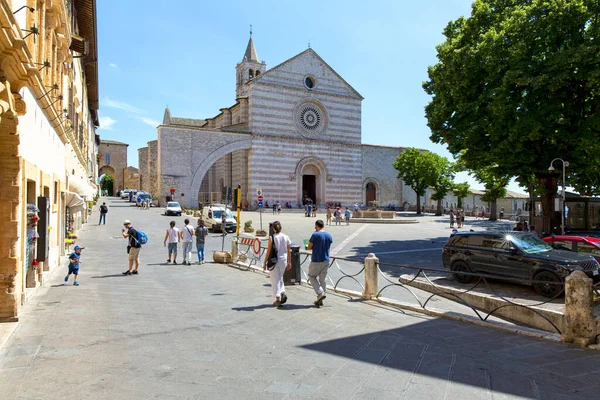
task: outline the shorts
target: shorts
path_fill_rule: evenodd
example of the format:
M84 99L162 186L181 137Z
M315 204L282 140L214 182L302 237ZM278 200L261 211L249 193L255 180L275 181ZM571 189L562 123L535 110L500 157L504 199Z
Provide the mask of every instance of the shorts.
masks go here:
M71 274L78 275L79 270L79 266L74 266L69 264L68 269L68 274Z
M348 221L350 221L350 216L345 216L345 220Z
M139 258L139 254L141 249L141 247L131 247L128 255L128 259L131 260L136 260Z
M178 243L168 243L168 254L177 254L177 247Z

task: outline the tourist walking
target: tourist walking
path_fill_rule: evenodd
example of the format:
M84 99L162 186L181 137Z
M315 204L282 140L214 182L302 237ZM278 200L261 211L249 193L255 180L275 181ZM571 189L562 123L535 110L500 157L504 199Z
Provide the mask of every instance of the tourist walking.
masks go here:
M350 224L351 212L347 206L345 212L344 210L346 225L349 226Z
M164 242L164 246L168 248L168 257L167 264L171 264L171 256L173 256L173 264L177 264L176 257L177 259L177 249L180 237L179 233L179 229L175 227L176 223L175 221L170 221L170 227L166 231Z
M269 225L270 235L266 254L268 255L263 262L263 270L269 269L269 273L273 295L275 299L273 306L278 307L286 303L287 299L283 279L284 272L291 269L291 259L290 248L291 242L288 236L282 233L282 228L279 221L275 221Z
M73 274L74 278L73 286L79 286L78 279L80 264L80 260L81 250L86 248L85 247L75 246L74 251L69 257L68 274L64 277L64 282L67 283L71 274Z
M195 229L196 245L198 256L198 264L204 264L204 253L205 239L208 235L208 230L205 226L204 221L199 218L197 222L197 226Z
M450 223L450 228L454 228L455 218L454 211L452 210L451 209L449 213ZM457 220L458 225L456 226L459 226L459 224Z
M107 223L106 222L106 215L108 211L108 207L107 207L105 202L103 202L103 203L100 207L100 218L99 223L98 225Z
M184 227L180 233L180 238L182 243L183 259L183 264L191 265L192 246L193 242L194 231L194 227L190 225L190 220L186 218L184 221Z
M326 213L326 223L327 225L331 225L331 220L332 216L331 207L329 206L327 206Z
M327 232L323 231L324 225L322 220L315 221L315 231L311 236L307 249L312 250L311 261L309 266L308 277L309 282L312 286L317 296L317 300L313 303L318 307L323 306L323 301L326 297L326 283L327 273L330 261L330 248L333 241L331 234Z
M128 239L127 254L128 252L128 270L122 273L126 275L138 274L139 262L139 255L141 248L141 243L140 245L137 231L133 228L131 223L128 219L123 222L124 227L122 230L122 237ZM132 269L135 262L135 269Z
M334 212L334 216L336 225L341 225L341 211L339 207L337 207Z

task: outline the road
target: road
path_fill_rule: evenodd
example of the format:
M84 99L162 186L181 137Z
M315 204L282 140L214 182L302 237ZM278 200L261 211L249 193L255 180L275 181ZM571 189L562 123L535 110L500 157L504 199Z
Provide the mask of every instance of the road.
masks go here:
M167 265L162 240L169 218L160 215L160 210L140 211L116 200L109 200L110 209L106 226L86 225L80 233L79 244L84 246L79 287L62 284L66 268L54 270L45 286L24 307L15 332L0 352L0 397L8 399L329 399L594 399L600 390L597 377L600 372L600 355L595 351L395 309L330 293L323 308L313 308L314 294L305 285L288 287L289 304L284 309L272 309L269 282L263 275L213 263L189 266ZM124 218L148 233L151 241L142 249L142 265L138 276L122 276L126 264L125 241L118 236ZM284 227L297 241L304 236L304 227L291 221ZM348 242L349 249L364 247L370 227ZM351 228L333 228L336 245L351 236ZM209 236L207 253L219 247L219 236Z

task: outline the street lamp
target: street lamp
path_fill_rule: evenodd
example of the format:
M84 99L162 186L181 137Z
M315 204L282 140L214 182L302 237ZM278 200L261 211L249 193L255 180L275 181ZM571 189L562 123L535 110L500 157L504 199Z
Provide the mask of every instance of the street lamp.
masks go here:
M565 168L569 166L569 162L564 160L560 158L556 158L552 160L550 165L548 169L550 171L554 171L555 169L553 165L554 161L562 161L562 202L561 223L562 233L564 236L565 230L565 224L564 220L565 216L566 195L565 186Z

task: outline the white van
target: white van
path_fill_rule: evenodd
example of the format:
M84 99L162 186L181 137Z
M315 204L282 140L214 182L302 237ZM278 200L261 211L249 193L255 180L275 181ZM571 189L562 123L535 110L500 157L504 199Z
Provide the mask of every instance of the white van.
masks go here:
M222 225L222 218L225 214L225 232L236 232L237 228L237 223L233 216L231 210L227 208L223 205L211 205L203 208L202 214L201 218L204 223L206 227L214 232L223 232Z

